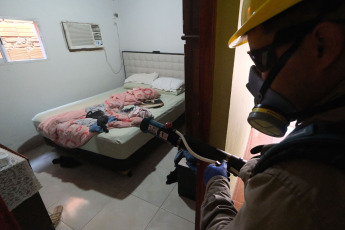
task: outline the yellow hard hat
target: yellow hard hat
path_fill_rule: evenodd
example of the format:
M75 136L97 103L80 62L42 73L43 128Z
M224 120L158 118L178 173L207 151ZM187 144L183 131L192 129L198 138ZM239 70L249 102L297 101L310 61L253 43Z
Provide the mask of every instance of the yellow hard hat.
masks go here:
M259 25L289 8L298 3L303 1L301 0L243 0L241 19L241 26L236 32L230 39L228 43L229 47L233 48L243 44L247 42L247 35L246 37L247 32Z

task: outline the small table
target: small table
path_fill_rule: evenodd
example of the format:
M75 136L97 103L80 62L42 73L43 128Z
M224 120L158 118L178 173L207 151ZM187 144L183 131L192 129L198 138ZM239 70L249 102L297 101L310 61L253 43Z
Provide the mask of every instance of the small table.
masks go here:
M40 229L45 225L44 229L54 229L49 216L41 198L38 192L41 187L42 187L34 174L27 158L20 154L0 144L1 151L9 155L9 164L0 168L0 194L8 208L13 214L22 229Z

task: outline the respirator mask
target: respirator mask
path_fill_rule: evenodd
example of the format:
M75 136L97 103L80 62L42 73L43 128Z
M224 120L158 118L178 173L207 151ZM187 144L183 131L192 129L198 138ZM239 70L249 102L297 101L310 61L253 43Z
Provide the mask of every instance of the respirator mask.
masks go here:
M255 99L255 105L248 117L248 121L251 126L261 132L270 136L277 137L281 137L285 135L288 126L290 122L288 115L296 112L295 108L292 104L279 94L270 88L268 88L264 96L261 101L259 97L262 86L264 82L257 70L255 66L251 66L249 76L249 81L246 86Z
M271 84L284 66L297 49L305 36L313 27L313 22L310 26L301 27L295 34L295 39L291 46L281 57L277 58L275 52L276 47L286 42L287 34L290 30L278 31L272 44L257 50L251 50L248 53L256 65L251 67L249 75L249 80L246 86L255 99L254 101L255 105L248 117L248 121L251 126L264 134L275 137L282 137L284 136L291 121L297 120L301 121L316 114L319 114L345 105L345 94L341 94L329 101L323 104L314 106L300 111L296 111L296 107L281 95L270 88ZM270 71L264 81L261 77L259 71L263 72Z
M287 36L290 32L289 30L279 31L276 35L272 44L257 50L252 50L248 52L255 65L251 67L249 75L249 81L246 86L255 99L255 105L248 117L248 121L251 126L261 132L270 136L277 137L281 137L285 135L290 121L295 120L289 115L296 114L296 110L294 106L281 95L270 88L271 84L289 59L297 49L307 32L301 29L298 32L293 34L296 35L295 40L289 49L278 59L276 56L276 48L281 45L288 42L287 38L291 38L291 36ZM262 79L258 70L262 72L270 71L269 72L266 79Z

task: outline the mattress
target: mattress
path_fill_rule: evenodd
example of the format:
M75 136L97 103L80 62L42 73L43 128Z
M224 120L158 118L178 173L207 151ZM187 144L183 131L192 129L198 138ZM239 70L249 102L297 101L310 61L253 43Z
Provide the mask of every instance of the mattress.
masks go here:
M118 159L126 159L151 139L154 137L148 134L142 133L138 127L129 127L127 128L118 128L110 129L108 133L101 133L93 137L84 145L78 148L113 158ZM79 110L96 104L103 103L112 94L116 94L125 92L128 90L121 87L87 98L52 109L40 113L34 116L32 120L37 130L38 125L45 119L68 111ZM149 108L150 111L158 122L164 123L168 121L174 121L185 112L185 94L183 93L179 95L163 94L162 93L160 98L163 102L164 106L157 108ZM43 132L38 132L43 136ZM132 106L126 106L127 108Z

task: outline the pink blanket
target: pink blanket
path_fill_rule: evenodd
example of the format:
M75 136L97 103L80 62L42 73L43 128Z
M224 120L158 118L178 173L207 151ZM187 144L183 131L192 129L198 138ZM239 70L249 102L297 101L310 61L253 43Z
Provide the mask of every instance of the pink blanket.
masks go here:
M68 148L76 148L81 146L98 133L92 132L89 131L89 127L74 123L77 120L84 119L86 115L85 109L82 110L66 112L46 119L40 123L37 129L43 132L45 136L52 140L58 144ZM113 116L117 118L116 121L107 124L108 129L129 127L134 126L139 126L144 117L153 116L147 109L141 108L142 112L137 111L127 114L120 111L126 105L133 105L142 101L155 99L160 97L160 94L155 90L148 88L137 88L121 94L112 94L104 103L106 106L105 115L109 116Z

